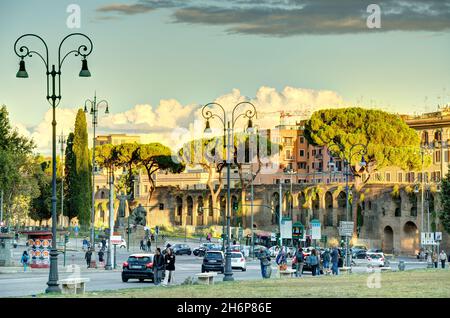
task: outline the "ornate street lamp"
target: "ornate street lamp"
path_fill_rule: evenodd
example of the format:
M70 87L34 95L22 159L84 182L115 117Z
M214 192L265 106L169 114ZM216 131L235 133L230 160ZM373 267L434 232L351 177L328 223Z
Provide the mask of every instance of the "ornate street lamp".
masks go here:
M106 100L97 101L96 94L95 92L93 100L87 99L85 102L84 112L88 114L88 104L90 107L90 112L89 112L92 117L93 135L93 144L92 167L92 201L90 227L90 236L91 246L94 246L95 240L94 234L95 214L95 146L96 132L96 128L98 124L98 113L99 107L105 107L105 114L109 114L109 106Z
M58 285L58 268L57 259L58 253L56 243L56 228L57 224L56 203L57 200L56 195L56 127L55 108L59 105L61 98L61 68L67 56L71 54L82 57L82 68L79 74L80 77L90 77L90 73L88 67L86 57L92 52L93 46L91 39L82 33L73 33L66 36L59 44L57 65L49 66L48 47L46 43L40 36L33 34L24 34L17 39L14 45L15 54L20 58L19 67L16 77L21 78L28 78L28 74L25 67L24 57L32 57L34 53L41 58L45 66L47 85L47 93L46 98L52 107L53 112L52 129L52 222L52 245L50 253L50 266L48 286L45 292L56 292L60 294L61 290ZM81 45L76 49L71 50L62 57L61 49L64 42L69 38L75 36L81 36L86 43ZM24 45L19 46L19 41L25 38L36 38L44 44L45 52L43 55L36 51L30 49Z
M367 145L361 144L352 144L350 148L347 150L341 145L334 143L326 145L331 154L330 155L330 161L332 161L333 154L337 154L340 159L343 160L345 169L344 173L346 182L345 190L346 194L346 219L347 223L350 219L349 198L349 176L354 176L353 172L350 171L350 166L352 161L355 156L361 156L360 166L364 168L367 164L364 157L367 153ZM349 268L350 264L349 245L348 236L346 236L346 242L345 240L346 250L346 266Z
M224 108L219 104L214 102L206 104L202 109L202 115L206 120L205 133L211 133L210 119L216 118L219 119L223 126L225 143L227 150L226 160L227 170L227 205L226 240L225 267L224 281L234 281L231 265L231 244L230 240L231 234L230 222L231 212L231 193L230 178L231 164L233 159L232 150L234 154L234 129L237 119L242 116L248 119L247 127L251 130L253 129L252 119L257 114L255 106L252 103L244 101L237 104L234 107L231 114L231 121L227 118L227 114ZM240 106L250 106L247 110L238 115L234 113ZM222 113L217 114L208 109L215 106L220 107Z

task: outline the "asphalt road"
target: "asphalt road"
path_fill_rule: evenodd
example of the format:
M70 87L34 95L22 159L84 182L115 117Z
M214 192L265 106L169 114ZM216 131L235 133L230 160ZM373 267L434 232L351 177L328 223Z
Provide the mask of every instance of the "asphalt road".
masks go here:
M126 288L147 287L154 288L154 284L149 281L140 282L137 280L131 280L125 284L121 280L121 265L127 259L128 255L134 252L139 252L139 248L131 248L130 253L125 249L118 249L117 258L117 268L111 271L107 271L103 269L87 269L84 259L84 252L71 250L67 252L66 267L63 266L63 255L58 256L59 270L59 278L61 279L76 275L90 279L86 286L86 291L114 290ZM44 292L48 278L48 269L32 269L27 272L21 272L6 274L0 274L0 297L5 297L26 296L38 294ZM200 273L201 269L202 258L198 257L185 255L176 257L175 283L180 284L188 277ZM247 271L233 270L233 275L236 280L246 280L261 279L259 261L251 259L247 261ZM406 262L406 269L421 268L426 268L426 263L422 262L418 262L414 259L403 258ZM353 267L353 273L367 273L367 267ZM15 251L14 256L18 261L24 248L20 246ZM398 262L391 262L391 268L396 271ZM272 275L276 274L276 266L272 261ZM188 244L194 247L198 246L198 242L192 242ZM221 279L224 276L219 273L217 279ZM305 276L308 277L312 275L306 271ZM82 246L78 243L78 247Z

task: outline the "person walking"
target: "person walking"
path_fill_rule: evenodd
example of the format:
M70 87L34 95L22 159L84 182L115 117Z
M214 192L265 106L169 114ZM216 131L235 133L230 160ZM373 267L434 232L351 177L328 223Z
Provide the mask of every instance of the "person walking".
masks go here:
M441 268L444 269L445 269L445 263L447 259L447 255L444 250L442 250L439 256L439 258L441 262Z
M260 252L258 258L260 261L261 270L261 274L263 279L268 278L271 276L266 274L268 274L267 270L270 265L270 256L265 252L263 248L260 248Z
M104 249L102 248L98 253L99 260L100 266L104 265Z
M317 270L317 276L320 276L322 261L322 259L319 248L318 250L316 250L317 263L317 267L316 272Z
M144 240L145 239L141 239L140 244L140 250L145 251Z
M24 268L24 272L26 272L29 261L29 256L27 252L28 251L24 251L22 255L21 259L20 263L21 262Z
M278 269L278 274L280 278L281 276L280 271L285 269L285 264L287 264L287 257L286 252L284 247L282 247L280 251L276 257L276 261Z
M106 243L107 243L105 238L104 237L101 241L102 248L100 249L105 250L106 248Z
M299 247L295 255L296 259L296 276L298 277L302 277L304 264L305 258L304 260L303 249L300 247Z
M307 261L311 268L312 274L312 276L316 276L317 274L318 260L317 253L315 249L314 248L311 252L311 254L308 258Z
M331 253L332 270L332 274L334 275L338 275L339 274L338 263L339 265L339 260L340 256L337 247L334 247L332 252Z
M174 279L175 263L175 256L171 249L167 247L167 251L165 257L165 276L164 281L162 285L167 286L168 284L172 284Z
M90 266L92 254L92 251L89 249L88 249L85 254L85 259L87 264L87 268L91 267Z
M324 252L322 257L323 261L323 271L325 275L329 274L329 267L330 259L331 259L329 250L327 247Z
M164 257L161 253L161 249L159 248L156 249L156 254L155 254L153 263L154 271L154 284L158 286L161 282L162 274L164 270L165 264Z
M432 255L432 260L434 264L434 267L437 268L438 268L438 257L437 252L433 252Z
M149 251L150 253L151 249L151 242L150 238L148 239L147 240L147 251Z

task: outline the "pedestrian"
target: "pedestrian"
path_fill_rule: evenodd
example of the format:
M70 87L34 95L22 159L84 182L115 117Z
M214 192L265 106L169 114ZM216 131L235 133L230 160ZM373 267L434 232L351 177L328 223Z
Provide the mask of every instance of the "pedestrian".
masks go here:
M331 257L330 256L330 252L328 248L326 248L322 256L323 262L323 268L324 274L329 274L329 265Z
M149 251L150 253L151 249L151 242L150 238L148 239L147 240L147 251Z
M441 262L441 268L444 269L445 267L445 263L447 259L447 255L444 251L443 249L440 254L439 258Z
M312 276L316 276L317 275L318 259L317 254L315 249L314 248L311 252L310 256L307 259L307 261L311 268L312 274Z
M163 286L167 286L168 284L172 284L174 279L175 263L175 256L171 249L167 247L167 251L165 257L165 276L163 284Z
M103 265L104 260L103 256L104 258L104 250L103 248L98 252L99 260L100 265Z
M237 241L235 240L233 240L233 245L236 245L237 243Z
M270 265L270 256L265 252L263 248L260 248L260 252L258 257L260 261L261 270L261 274L263 279L270 277L270 275L267 275L267 269Z
M434 267L437 268L438 268L438 259L437 252L433 252L432 255L432 260L434 264Z
M332 252L331 253L332 270L332 274L334 275L338 275L339 273L338 267L339 261L340 256L337 247L334 247Z
M164 270L165 264L164 258L159 247L156 249L156 253L154 256L153 266L154 268L154 284L158 286L161 282L161 278Z
M320 275L321 268L322 258L320 254L320 250L316 250L317 264L316 272L317 276L321 276Z
M278 275L280 275L280 271L281 271L285 270L285 266L287 262L287 257L284 246L282 247L280 251L276 257L276 261L278 269Z
M141 238L140 245L140 250L141 250L145 251L144 242L143 238L142 240Z
M106 240L104 237L101 242L102 246L102 250L105 250L106 248Z
M88 241L86 237L84 240L83 238L82 246L83 250L87 250L88 248Z
M300 247L299 247L295 255L296 261L296 276L298 277L302 277L304 264L305 259L304 258L303 249Z
M89 249L88 249L85 254L85 259L87 264L87 268L91 267L90 266L92 254L92 251Z
M21 259L20 263L21 262L24 268L24 272L26 272L29 261L29 256L27 252L28 251L24 251L22 255Z

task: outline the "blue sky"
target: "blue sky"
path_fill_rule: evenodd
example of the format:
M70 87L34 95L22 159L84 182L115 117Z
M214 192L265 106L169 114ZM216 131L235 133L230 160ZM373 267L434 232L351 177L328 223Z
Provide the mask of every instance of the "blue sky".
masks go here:
M0 1L0 83L0 103L8 106L12 120L33 133L44 120L49 107L45 99L44 72L42 63L35 57L26 60L29 79L15 79L19 61L13 50L14 41L23 33L35 33L44 37L49 45L51 60L55 62L57 46L63 37L72 32L81 32L90 36L94 43L94 52L88 57L92 78L78 78L81 63L78 57L69 57L63 66L61 108L77 108L97 90L97 95L109 101L112 113L123 114L137 105L151 105L155 113L163 100L171 100L181 107L204 104L238 89L240 94L253 99L261 87L268 87L280 92L286 87L334 92L347 104L377 105L393 112L408 113L434 110L441 97L448 103L450 90L450 23L448 2L428 1L439 8L439 14L432 14L433 7L421 6L427 1L412 1L417 7L403 8L404 12L394 17L387 13L399 9L396 1L380 1L382 29L377 30L358 27L359 20L365 26L365 1L341 1L317 0L314 7L309 1L291 0L266 0L258 2L250 0L231 0L225 5L217 1L177 1L173 0L113 1L106 0L76 1L49 0L45 1ZM67 5L77 3L81 9L81 29L69 29L66 25ZM355 27L343 27L341 21L349 17L357 22ZM313 19L314 23L305 24L306 17ZM306 16L295 10L309 10Z

